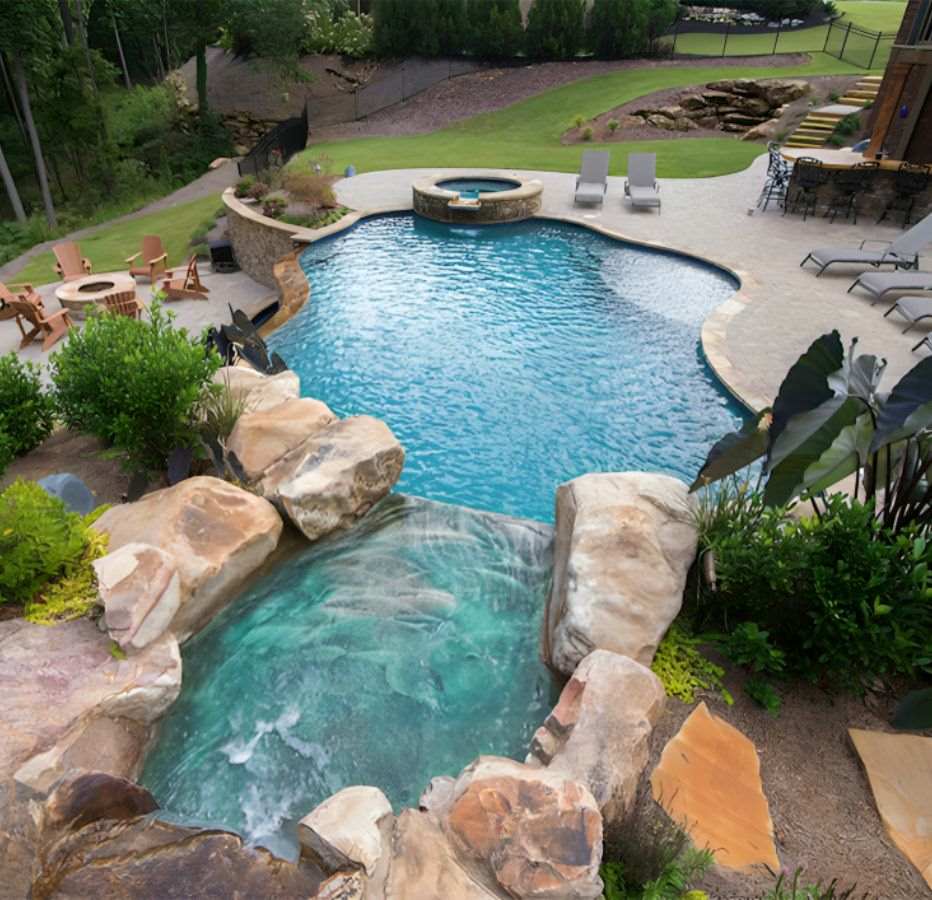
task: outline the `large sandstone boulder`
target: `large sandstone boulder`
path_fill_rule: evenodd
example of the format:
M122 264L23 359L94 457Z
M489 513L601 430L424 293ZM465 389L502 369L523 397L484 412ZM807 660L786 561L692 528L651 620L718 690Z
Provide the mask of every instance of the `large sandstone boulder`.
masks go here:
M284 510L309 540L315 540L333 531L350 525L390 491L400 475L404 461L404 450L386 424L369 416L357 416L335 422L314 434L268 470L260 485L261 492Z
M780 127L780 119L773 118L750 129L742 135L741 140L745 141L758 140L763 140L770 141L774 139Z
M248 480L253 482L261 478L267 469L313 434L335 421L336 417L324 403L310 398L291 398L275 406L241 414L227 442L227 448L234 453L242 465Z
M649 666L658 644L681 607L687 573L696 555L697 532L686 484L669 476L641 473L584 475L557 488L553 583L544 625L545 658L558 670L570 676L580 661L594 649L607 649Z
M504 758L480 757L458 776L449 805L442 820L444 830L468 871L479 881L510 896L540 900L593 900L601 895L602 885L598 872L602 854L602 820L596 803L586 786L546 769L536 769Z
M164 550L148 544L132 542L93 562L97 580L99 600L104 607L104 618L109 635L125 650L140 650L162 635L168 628L181 605L181 585L174 559Z
M269 376L243 365L220 368L213 376L213 382L227 387L233 394L244 402L246 411L259 411L273 407L287 400L299 398L300 392L300 380L296 373L288 371Z
M527 762L531 765L546 765L548 770L585 784L593 795L606 822L617 822L624 818L634 802L640 778L648 760L651 733L663 710L665 699L663 686L651 670L629 658L603 650L595 650L582 661L562 691L559 702L533 739Z
M373 879L381 867L383 879L389 860L394 817L391 805L379 788L364 786L352 786L342 790L327 799L301 820L298 826L298 837L302 848L301 855L326 872L333 873L344 870L362 869L369 879Z
M700 110L706 108L706 103L702 96L694 93L683 95L679 100L679 105L685 110Z
M154 492L136 502L113 507L97 520L95 528L108 534L111 553L131 543L144 543L160 548L173 559L180 579L181 601L170 627L181 642L200 630L276 547L283 526L280 516L268 501L217 478L203 476L187 479L172 487Z
M127 779L100 772L73 773L62 779L47 799L42 811L42 826L44 830L76 830L88 824L102 819L115 820L131 819L158 810L158 805L148 790Z
M772 107L778 107L791 102L808 94L811 88L808 82L803 80L774 80L762 83L763 96Z

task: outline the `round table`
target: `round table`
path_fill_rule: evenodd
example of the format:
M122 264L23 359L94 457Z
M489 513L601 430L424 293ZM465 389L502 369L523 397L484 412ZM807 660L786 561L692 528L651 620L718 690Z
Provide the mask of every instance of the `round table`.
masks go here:
M88 275L65 283L55 289L55 295L63 307L82 319L90 307L103 303L106 296L116 293L135 290L136 284L132 276L125 272L110 272Z

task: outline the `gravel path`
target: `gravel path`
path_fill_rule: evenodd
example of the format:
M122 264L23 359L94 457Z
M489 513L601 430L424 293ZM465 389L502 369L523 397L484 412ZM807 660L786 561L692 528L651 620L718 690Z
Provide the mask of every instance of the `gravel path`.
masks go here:
M231 160L216 169L208 172L181 188L133 212L94 226L83 228L64 236L35 245L24 253L0 267L0 281L13 279L16 273L23 268L30 259L52 249L53 245L69 240L78 240L120 223L133 220L159 210L179 205L215 194L219 194L237 180L238 172L235 160Z

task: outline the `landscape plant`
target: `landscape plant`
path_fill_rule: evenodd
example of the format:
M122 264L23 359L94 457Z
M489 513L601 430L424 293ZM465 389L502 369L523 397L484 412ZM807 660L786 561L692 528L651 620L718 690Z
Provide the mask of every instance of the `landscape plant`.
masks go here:
M196 410L207 385L220 364L220 355L172 324L172 317L156 299L149 308L147 318L139 319L104 314L89 317L82 329L74 332L66 345L52 356L50 364L56 407L63 421L73 430L97 436L121 458L129 469L136 471L164 471L169 457L174 449L198 446Z
M524 29L519 0L466 0L466 20L467 48L469 52L478 57L493 59L509 59L518 56L524 49Z
M584 33L585 4L584 0L535 0L528 13L525 39L528 56L535 59L573 59L583 47Z
M674 622L660 643L650 667L663 684L666 694L688 704L694 703L699 691L716 691L729 706L734 700L723 684L724 669L705 657L699 649L702 639L692 635L682 623Z
M5 468L3 455L7 454L10 458L28 453L48 437L54 425L54 405L51 397L43 388L38 365L22 359L13 351L0 357L0 460L0 473Z

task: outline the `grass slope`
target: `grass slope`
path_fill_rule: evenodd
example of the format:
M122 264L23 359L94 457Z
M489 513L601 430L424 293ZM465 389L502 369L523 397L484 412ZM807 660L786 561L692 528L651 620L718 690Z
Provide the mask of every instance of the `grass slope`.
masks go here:
M161 237L167 253L169 265L177 266L185 262L189 254L189 242L194 231L222 205L218 195L157 211L126 222L114 223L79 241L82 254L91 260L94 272L121 271L127 268L125 259L139 250L143 235L155 234ZM50 251L34 257L10 280L14 282L28 282L34 284L44 284L60 280L54 270L54 256Z
M728 137L715 138L561 145L560 138L578 114L587 119L658 90L684 87L730 77L788 77L855 73L860 70L821 53L805 65L794 67L670 67L623 70L574 82L543 93L494 112L482 114L424 135L367 138L315 143L288 164L298 168L317 156L326 155L340 172L351 163L361 172L398 168L431 167L478 167L577 172L582 151L590 147L612 150L611 175L623 175L628 151L657 151L659 177L707 177L743 170L765 147Z
M846 19L850 19L855 25L870 30L889 32L896 32L899 28L905 11L906 3L902 0L836 0L835 4L838 10Z

